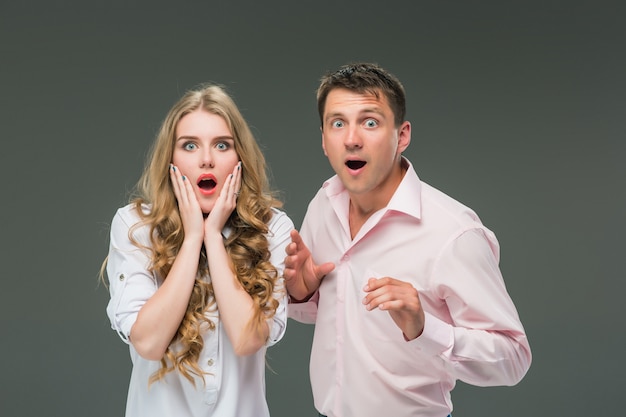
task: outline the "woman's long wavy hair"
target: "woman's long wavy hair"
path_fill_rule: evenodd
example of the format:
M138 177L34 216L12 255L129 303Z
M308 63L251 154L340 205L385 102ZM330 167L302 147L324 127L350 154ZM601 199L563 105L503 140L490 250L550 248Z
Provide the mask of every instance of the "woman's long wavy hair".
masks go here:
M242 179L240 192L236 208L226 223L233 231L224 242L238 280L254 300L255 312L249 326L252 331L260 332L265 321L273 316L278 306L274 293L277 280L277 270L270 262L269 245L266 236L273 207L280 207L281 203L270 192L264 157L248 125L232 99L220 85L205 85L198 89L187 92L173 107L164 120L148 157L147 164L137 185L135 197L132 201L142 220L129 231L130 238L136 245L140 246L132 236L134 229L146 225L150 227L151 247L145 248L152 252L151 272L165 280L184 240L184 232L176 200L170 181L169 169L174 150L176 126L184 115L199 109L221 116L225 120L233 135L235 148L242 165ZM158 381L171 371L178 371L194 384L193 375L201 377L204 373L198 365L198 359L204 343L201 333L203 329L215 331L215 324L207 317L207 313L216 309L212 284L206 280L208 273L207 256L204 246L199 261L196 280L185 315L161 362L162 366L151 378L151 382ZM149 205L150 211L142 211L143 204Z

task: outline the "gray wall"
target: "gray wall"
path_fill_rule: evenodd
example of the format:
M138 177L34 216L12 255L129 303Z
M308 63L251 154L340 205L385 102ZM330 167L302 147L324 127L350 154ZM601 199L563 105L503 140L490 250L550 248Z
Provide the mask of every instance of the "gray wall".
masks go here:
M165 112L185 90L207 80L227 85L256 132L271 165L275 187L282 191L288 212L299 226L309 199L331 171L321 151L314 93L320 74L352 60L376 61L403 79L408 95L408 118L413 122L413 141L407 153L423 179L475 209L501 241L503 274L528 333L535 359L527 377L516 387L476 388L459 383L453 394L456 416L584 416L620 414L626 340L622 296L626 288L623 238L625 231L626 33L623 1L338 1L213 2L207 1L91 2L4 1L0 2L0 116L2 199L0 322L0 416L122 416L130 369L128 350L111 330L104 311L109 294L97 281L97 273L108 247L108 224L142 170L145 153ZM308 383L307 365L312 328L290 321L286 338L269 352L267 390L273 416L315 416Z

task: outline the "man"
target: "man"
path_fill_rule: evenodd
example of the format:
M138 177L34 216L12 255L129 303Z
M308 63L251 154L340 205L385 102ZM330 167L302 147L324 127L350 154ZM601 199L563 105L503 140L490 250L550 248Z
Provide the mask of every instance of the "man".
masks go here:
M484 226L472 210L420 180L410 162L401 155L411 141L411 124L405 120L405 93L399 79L376 65L358 62L323 76L317 95L321 126L323 150L336 174L323 185L309 205L300 233L292 230L292 243L287 247L284 274L290 298L289 316L301 322L316 323L309 367L315 405L320 414L330 417L401 416L446 417L453 411L450 393L458 379L479 386L514 385L522 379L531 364L530 347L515 307L506 290L499 268L499 245L493 233Z

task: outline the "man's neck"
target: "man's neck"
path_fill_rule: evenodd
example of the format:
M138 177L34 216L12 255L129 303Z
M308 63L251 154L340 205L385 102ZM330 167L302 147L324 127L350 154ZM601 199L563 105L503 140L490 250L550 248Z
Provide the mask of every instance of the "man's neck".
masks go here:
M374 213L387 206L402 180L408 168L408 166L403 159L400 164L400 169L398 174L393 176L397 177L389 182L393 185L387 187L387 190L377 190L371 191L364 195L350 195L349 214L349 221L351 237L353 239L366 221Z

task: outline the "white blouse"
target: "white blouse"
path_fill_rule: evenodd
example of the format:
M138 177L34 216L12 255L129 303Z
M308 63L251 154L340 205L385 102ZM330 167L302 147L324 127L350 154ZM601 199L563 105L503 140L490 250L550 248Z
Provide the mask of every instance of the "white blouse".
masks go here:
M149 272L150 254L131 243L128 235L130 228L140 220L132 204L118 209L112 221L107 273L109 278L111 298L107 307L107 311L112 327L129 346L133 365L126 407L126 417L217 416L258 417L269 416L265 393L265 352L267 347L276 343L283 337L287 322L286 310L287 296L282 283L286 245L290 243L290 232L294 227L290 218L282 211L274 209L267 236L271 253L270 262L277 268L280 279L273 296L281 302L275 314L268 322L270 333L266 346L249 356L237 356L220 322L218 312L209 313L209 317L216 325L215 331L203 331L204 347L199 358L199 365L206 373L203 378L195 377L195 386L177 371L166 374L163 379L148 386L149 379L161 366L160 361L150 361L141 357L129 341L130 331L142 306L157 290L162 283L162 279ZM149 245L149 226L142 226L134 231L134 238L143 245ZM225 229L223 233L227 235L230 231Z

